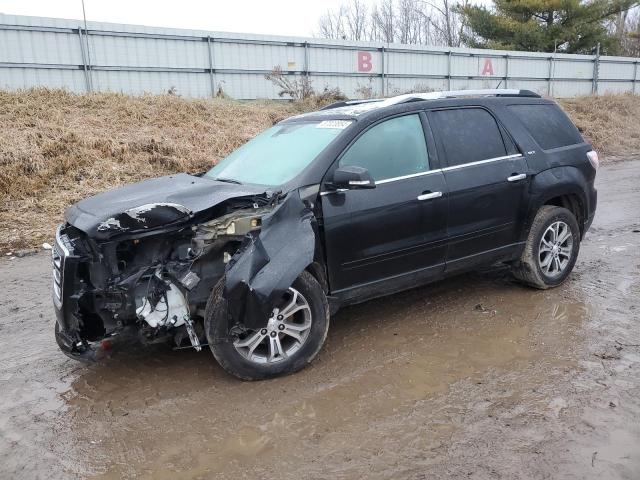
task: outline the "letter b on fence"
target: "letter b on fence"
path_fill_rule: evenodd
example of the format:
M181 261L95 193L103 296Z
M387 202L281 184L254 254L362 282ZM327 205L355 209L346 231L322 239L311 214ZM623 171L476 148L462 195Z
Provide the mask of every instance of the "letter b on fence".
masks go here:
M372 56L371 52L365 51L357 51L357 72L370 72L373 66L372 63Z

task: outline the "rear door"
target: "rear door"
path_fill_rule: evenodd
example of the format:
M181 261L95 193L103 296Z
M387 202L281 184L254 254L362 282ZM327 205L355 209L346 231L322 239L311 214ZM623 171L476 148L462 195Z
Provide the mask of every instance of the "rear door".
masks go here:
M414 272L422 276L435 275L443 272L446 249L446 187L443 174L429 153L425 139L425 114L412 113L381 121L362 133L341 156L335 166L355 165L367 168L376 183L376 188L344 191L325 191L321 194L326 251L332 293L338 293L357 287L371 286L383 280L401 276Z
M479 107L459 107L431 111L429 115L440 154L444 160L443 171L449 192L448 213L448 231L449 243L447 255L447 271L463 268L470 263L484 261L487 255L501 255L516 247L525 213L525 204L528 181L526 161L507 132L498 122L489 110Z

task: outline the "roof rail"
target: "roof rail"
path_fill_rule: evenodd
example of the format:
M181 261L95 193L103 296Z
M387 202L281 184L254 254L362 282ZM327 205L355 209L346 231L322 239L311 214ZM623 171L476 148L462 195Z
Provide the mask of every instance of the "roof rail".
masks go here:
M360 100L356 100L338 101L320 108L320 110L326 110L340 107L357 105L361 104L377 102L381 102L385 99L364 99Z
M383 107L393 105L415 101L428 100L435 100L449 98L488 96L505 97L529 97L540 98L540 95L530 90L506 89L471 89L467 90L443 91L404 94L384 99L356 100L338 102L325 106L320 110L326 110L346 106L357 105L366 103L377 102Z
M422 100L432 100L448 98L471 97L485 96L508 97L531 97L540 98L540 95L529 90L503 89L470 89L468 90L444 91L437 92L417 93L410 93L389 98L385 101L390 105Z

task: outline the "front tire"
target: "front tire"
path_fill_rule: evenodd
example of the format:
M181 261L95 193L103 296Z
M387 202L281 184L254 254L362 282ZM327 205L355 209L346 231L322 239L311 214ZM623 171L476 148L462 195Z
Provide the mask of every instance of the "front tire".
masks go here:
M265 320L265 326L257 330L249 330L238 335L229 335L227 331L229 314L227 300L223 297L224 277L214 288L208 301L205 316L205 330L210 348L214 356L223 369L232 375L245 380L260 380L290 374L303 368L315 358L325 341L329 325L329 310L327 298L317 280L309 273L304 271L297 278L278 304L273 306L272 316Z
M580 244L580 230L576 219L572 212L565 208L548 205L544 205L537 213L531 226L524 250L520 259L513 267L512 271L515 277L526 284L539 289L546 289L560 285L566 280L573 268L578 256Z

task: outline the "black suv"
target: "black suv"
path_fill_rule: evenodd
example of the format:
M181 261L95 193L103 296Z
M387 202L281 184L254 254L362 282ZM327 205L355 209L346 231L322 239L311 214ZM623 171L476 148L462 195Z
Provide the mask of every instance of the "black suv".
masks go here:
M153 179L96 195L70 207L57 233L53 255L57 343L66 354L77 359L95 359L117 340L133 334L147 344L167 340L199 350L207 344L224 370L243 379L259 379L296 371L314 359L326 337L330 317L339 307L392 293L487 264L506 261L517 278L536 288L554 287L565 281L576 261L581 240L591 224L596 206L595 176L599 158L560 108L552 101L522 90L482 90L404 95L388 99L342 102L282 121L239 148L206 173L196 175L180 174Z

